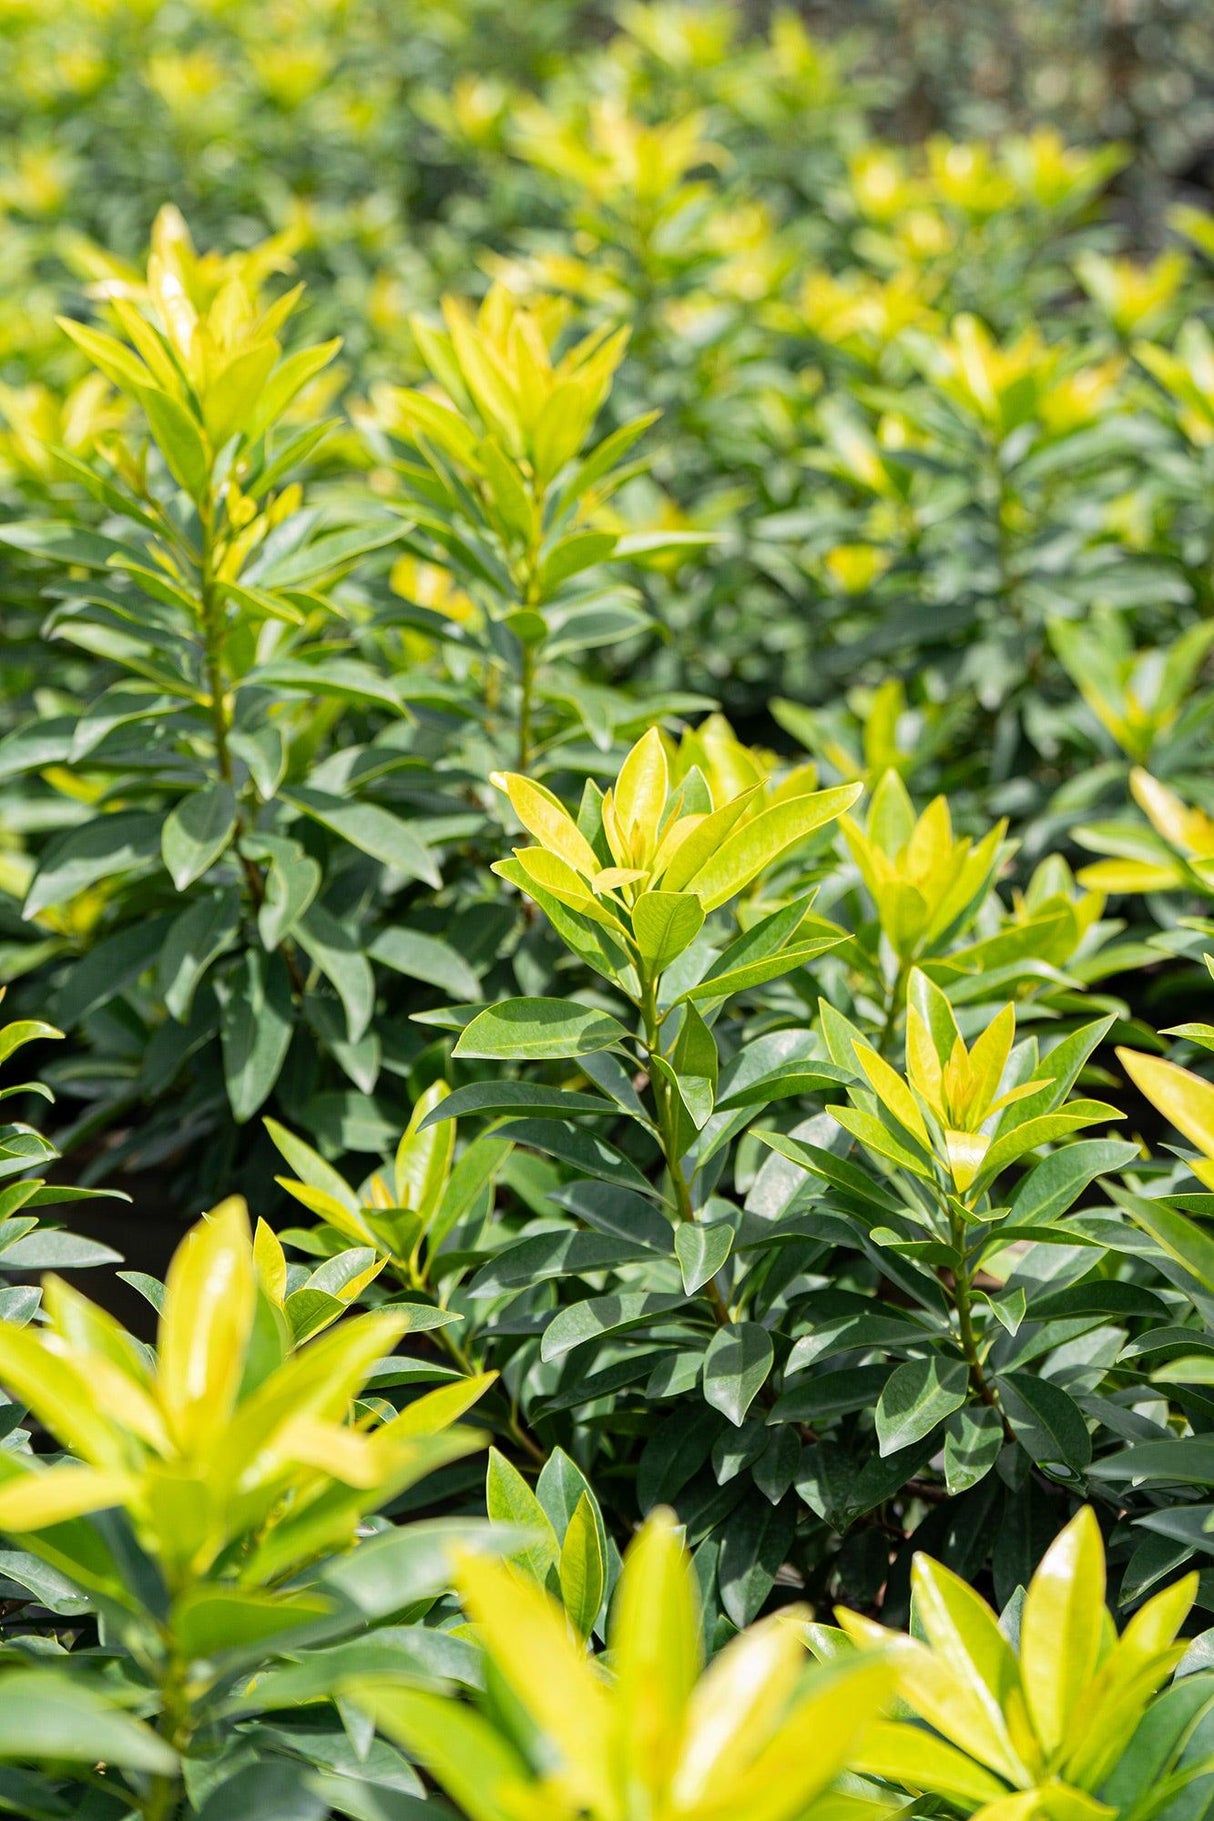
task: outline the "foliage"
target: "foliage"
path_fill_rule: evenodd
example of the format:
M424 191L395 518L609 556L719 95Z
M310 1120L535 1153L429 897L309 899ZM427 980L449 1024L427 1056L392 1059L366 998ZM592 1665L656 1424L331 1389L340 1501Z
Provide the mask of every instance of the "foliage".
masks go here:
M1168 59L1133 28L1115 58L1083 8L856 8L855 33L815 33L800 10L666 4L175 5L53 2L3 19L0 334L0 973L16 1011L0 1047L69 1034L45 1072L56 1100L0 1133L0 1527L4 1532L0 1807L28 1814L408 1817L446 1792L477 1821L543 1813L851 1815L913 1800L1065 1821L1197 1811L1213 1582L1214 1052L1211 218L1188 200L1154 211ZM155 1349L52 1271L116 1263L115 1249L47 1224L106 1183L132 1198L150 1241L211 1206L159 1284L141 1253L123 1277L159 1318ZM933 44L970 68L1031 25L1065 106L941 89ZM820 1623L838 1601L885 1658L802 1675L802 1606ZM862 1737L899 1662L964 1692L962 1712L894 1707ZM1058 87L1057 48L1072 26L1091 88ZM1134 119L1116 115L1108 60L1139 81ZM37 1700L46 1728L25 1738L7 1716ZM1208 34L1183 14L1194 72Z
M383 1392L413 1377L390 1353L409 1323L403 1310L369 1312L308 1340L339 1316L360 1282L348 1270L292 1287L280 1246L263 1223L253 1240L243 1204L232 1199L194 1227L176 1253L165 1285L148 1284L160 1310L156 1355L59 1277L44 1279L42 1328L8 1312L0 1329L0 1376L16 1423L28 1413L69 1456L50 1464L11 1423L0 1488L0 1525L18 1544L4 1556L13 1592L96 1637L60 1668L31 1666L28 1636L6 1644L0 1703L34 1701L41 1720L26 1737L13 1726L2 1743L5 1760L46 1762L47 1780L0 1770L0 1799L28 1814L65 1813L59 1760L105 1759L101 1772L84 1777L104 1793L100 1814L173 1815L187 1789L194 1808L267 1798L284 1777L282 1753L319 1771L300 1786L301 1801L323 1793L336 1742L290 1717L336 1689L337 1678L376 1660L377 1642L424 1679L457 1666L435 1632L375 1629L408 1609L420 1613L446 1583L450 1526L385 1527L352 1559L346 1552L367 1517L424 1475L478 1446L481 1436L453 1424L485 1388L482 1379L436 1388L394 1410ZM385 1752L364 1761L366 1791L399 1786L403 1767ZM266 1666L287 1652L291 1664L267 1675Z

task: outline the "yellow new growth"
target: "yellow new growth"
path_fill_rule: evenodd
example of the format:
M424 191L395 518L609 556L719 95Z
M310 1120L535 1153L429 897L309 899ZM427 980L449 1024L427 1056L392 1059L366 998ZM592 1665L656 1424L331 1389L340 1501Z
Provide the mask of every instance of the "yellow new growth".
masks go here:
M1100 1529L1091 1507L1083 1507L1048 1549L1030 1583L1022 1612L1018 1651L1007 1641L991 1608L960 1577L925 1555L915 1556L912 1574L916 1636L898 1635L851 1611L836 1614L846 1634L861 1650L888 1653L900 1671L898 1694L929 1729L903 1721L880 1722L863 1738L852 1760L854 1770L889 1779L912 1791L929 1792L984 1820L1048 1816L1097 1821L1116 1812L1096 1796L1154 1695L1175 1669L1187 1646L1177 1638L1197 1591L1197 1574L1189 1574L1144 1604L1118 1638L1105 1605L1105 1560Z
M697 901L705 914L723 905L791 847L841 813L861 793L858 785L814 792L811 772L804 767L781 787L770 791L752 755L724 741L717 727L704 745L708 774L693 763L674 781L668 741L656 727L643 736L626 756L615 784L602 799L602 827L610 858L603 860L552 791L519 773L493 774L491 781L506 794L519 821L540 845L515 850L515 859L526 880L562 903L610 928L623 942L631 940L630 915L651 893L684 895ZM510 862L494 868L511 877Z
M791 1606L742 1632L704 1669L699 1602L692 1564L671 1513L652 1515L627 1553L609 1628L609 1677L585 1652L554 1599L514 1568L477 1556L460 1561L456 1586L497 1676L527 1719L527 1728L498 1729L486 1717L434 1694L384 1682L358 1681L350 1696L374 1714L382 1729L419 1758L473 1821L727 1821L799 1821L830 1788L890 1694L894 1672L881 1658L858 1659L805 1676L804 1609Z
M286 1269L276 1240L263 1228L254 1247L244 1201L230 1197L192 1229L169 1267L154 1364L116 1320L55 1276L45 1279L43 1329L0 1323L0 1380L80 1462L43 1469L12 1453L0 1455L0 1529L21 1533L37 1553L44 1527L114 1506L123 1506L175 1592L189 1587L238 1539L253 1545L240 1570L249 1585L351 1539L360 1516L426 1472L480 1444L470 1430L443 1431L486 1388L487 1378L465 1380L454 1403L440 1391L377 1428L350 1421L352 1405L374 1364L391 1350L409 1325L407 1313L388 1311L359 1315L294 1351L282 1305Z

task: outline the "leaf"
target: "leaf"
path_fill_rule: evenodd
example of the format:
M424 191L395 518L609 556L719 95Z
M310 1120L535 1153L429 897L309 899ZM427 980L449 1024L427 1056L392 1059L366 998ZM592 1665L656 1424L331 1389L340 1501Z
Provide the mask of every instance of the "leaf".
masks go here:
M791 1500L776 1508L759 1495L746 1500L725 1528L718 1570L718 1583L725 1612L733 1623L741 1628L751 1623L767 1600L796 1530Z
M688 948L704 924L704 911L697 897L689 893L658 891L641 893L632 907L632 926L640 953L655 972L660 972Z
M522 998L504 1001L481 1012L464 1028L453 1050L454 1056L508 1060L569 1058L626 1043L630 1034L618 1020L601 1010L564 999Z
M862 793L862 786L855 783L790 799L767 808L726 836L715 853L686 884L700 898L706 912L726 903L788 849L845 812Z
M27 921L48 907L62 904L99 880L146 867L160 859L160 817L145 812L122 811L94 816L91 820L52 839L43 854L21 911Z
M670 1063L674 1085L695 1130L701 1131L712 1115L718 1077L718 1055L715 1038L694 1004L688 1003L683 1007L682 1022L670 1056Z
M281 955L265 956L254 949L242 957L230 974L216 981L216 993L220 1006L220 1029L225 1083L234 1120L241 1125L254 1115L271 1093L284 1063L294 1025L289 978Z
M1139 1196L1115 1186L1112 1191L1115 1200L1131 1214L1136 1224L1153 1239L1163 1252L1183 1267L1205 1290L1214 1293L1214 1239L1199 1225L1161 1199Z
M734 1242L734 1228L727 1220L707 1225L696 1221L682 1221L674 1232L674 1247L680 1266L685 1291L691 1296L715 1276L729 1257Z
M602 1138L556 1119L536 1118L516 1120L497 1129L497 1136L540 1150L569 1164L582 1174L621 1187L652 1195L658 1192L622 1152Z
M685 1305L687 1299L683 1294L627 1291L593 1298L561 1309L545 1329L541 1346L541 1358L546 1361L557 1360L587 1342L649 1323Z
M286 800L347 842L394 870L439 889L441 878L431 852L403 820L375 804L347 799L310 789L296 787L283 795Z
M506 1081L474 1082L456 1089L428 1113L421 1129L448 1120L474 1115L488 1116L526 1111L574 1117L580 1114L615 1116L615 1104L598 1096L572 1090L534 1086L530 1083Z
M1109 1140L1080 1140L1062 1147L1033 1166L1017 1186L1008 1207L1006 1218L1012 1224L1049 1223L1070 1208L1081 1193L1098 1177L1125 1168L1139 1153L1139 1147L1125 1141Z
M236 799L230 783L219 781L182 799L164 823L161 840L162 858L179 893L204 874L229 845L236 827Z
M257 912L258 932L266 949L276 948L293 933L299 920L313 902L322 883L322 871L318 862L308 855L295 843L283 842L281 851L274 851L266 880L263 900Z
M560 1551L558 1570L562 1602L574 1628L584 1639L590 1636L602 1605L606 1583L606 1561L595 1513L589 1494L583 1491L570 1519Z
M356 1044L370 1025L375 1003L374 976L361 947L357 933L344 927L320 903L314 903L297 924L295 934L300 946L337 991L346 1014L348 1041Z
M126 1769L173 1777L179 1765L175 1751L147 1725L128 1715L103 1695L63 1672L41 1669L9 1669L0 1678L0 1760L64 1761L87 1764L106 1761Z
M437 937L398 924L391 925L379 933L368 951L370 958L410 978L430 984L464 1002L479 1001L483 995L478 977L460 954L448 943Z
M196 501L202 500L207 493L210 481L210 460L202 434L189 412L166 392L147 384L130 388L146 414L156 441L175 480Z
M948 1419L945 1432L944 1459L946 1485L950 1495L957 1496L982 1480L993 1466L1004 1444L1003 1426L997 1411L983 1403L960 1407Z
M880 1454L885 1457L929 1434L941 1422L965 1402L968 1392L968 1373L964 1362L933 1352L925 1359L908 1361L897 1368L886 1382L876 1409L875 1418Z
M1002 1374L998 1382L1005 1409L1018 1441L1037 1464L1061 1464L1081 1474L1090 1464L1092 1451L1090 1435L1079 1408L1068 1394L1054 1382L1025 1371Z
M157 1394L175 1442L183 1454L204 1453L229 1422L241 1384L256 1306L256 1285L247 1211L242 1199L232 1196L191 1228L174 1255L168 1271L158 1331Z
M215 960L234 946L239 933L240 897L238 888L231 888L199 896L175 918L168 931L157 962L157 983L170 1016L182 1024L188 1019L197 987Z
M736 1427L741 1425L752 1403L770 1374L774 1355L771 1334L756 1322L741 1322L721 1327L711 1341L704 1360L702 1388L705 1401L726 1416Z
M513 1559L521 1563L531 1576L543 1586L550 1571L557 1564L561 1550L557 1535L539 1500L518 1471L496 1448L490 1447L488 1455L485 1498L488 1515L494 1523L511 1525L520 1532L533 1533L533 1540L513 1552Z
M1020 1673L1029 1710L1044 1750L1052 1754L1067 1737L1101 1658L1106 1619L1104 1546L1097 1520L1091 1506L1082 1507L1050 1546L1030 1582L1020 1618Z

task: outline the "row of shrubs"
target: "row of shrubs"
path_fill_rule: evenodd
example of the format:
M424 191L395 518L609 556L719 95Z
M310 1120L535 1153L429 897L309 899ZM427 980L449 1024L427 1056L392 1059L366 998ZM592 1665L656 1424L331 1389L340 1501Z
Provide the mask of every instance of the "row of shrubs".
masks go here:
M1071 1821L1199 1815L1209 1802L1214 1160L1210 550L1212 220L1179 207L1163 252L1134 256L1109 197L1127 150L1069 146L1052 130L903 149L874 138L848 46L816 42L791 12L752 32L738 10L640 6L574 41L577 8L434 4L411 32L375 8L315 8L269 48L258 9L49 6L3 22L0 63L28 131L5 194L8 264L0 288L0 570L7 644L0 700L0 978L11 983L0 1061L36 1040L54 1103L18 1079L0 1144L0 1599L0 1806L23 1816L408 1819L440 1789L472 1821L686 1814L858 1821L857 1805ZM118 1260L115 1194L131 1196L149 1244ZM147 1267L205 1207L161 1284ZM169 172L203 230L160 203Z

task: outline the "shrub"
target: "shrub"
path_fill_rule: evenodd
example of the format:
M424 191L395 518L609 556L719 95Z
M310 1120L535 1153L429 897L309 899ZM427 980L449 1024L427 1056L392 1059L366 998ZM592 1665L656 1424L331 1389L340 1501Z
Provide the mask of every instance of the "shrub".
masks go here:
M779 1817L931 1802L1068 1821L1201 1803L1211 1507L1211 958L1210 219L1187 202L1167 211L1166 245L1134 239L1153 100L1133 145L1023 117L992 133L950 98L940 133L884 138L926 96L873 34L821 40L788 11L757 24L739 7L428 4L422 8L29 8L0 34L11 134L0 292L0 557L8 661L0 694L0 969L17 1010L0 1046L69 1033L46 1073L57 1101L0 1134L1 1522L10 1628L0 1689L0 1805L37 1815L407 1814L436 1782L474 1816L731 1808ZM116 1263L112 1249L40 1222L105 1183L174 1224L211 1209L167 1274L124 1273L159 1315L155 1351L52 1270ZM801 1676L806 1607L820 1628L837 1602L883 1657ZM977 1732L881 1696L909 1660L986 1716ZM41 1689L42 1734L4 1728ZM927 15L899 7L903 45L926 43ZM1126 1702L1092 1714L1140 1651ZM700 1760L702 1709L730 1757ZM955 36L963 60L991 27L975 16Z

